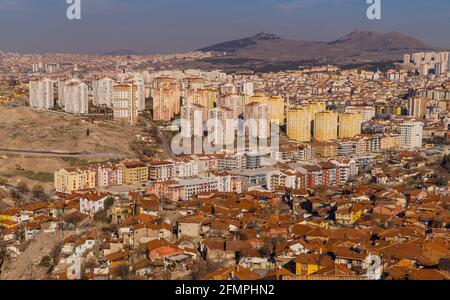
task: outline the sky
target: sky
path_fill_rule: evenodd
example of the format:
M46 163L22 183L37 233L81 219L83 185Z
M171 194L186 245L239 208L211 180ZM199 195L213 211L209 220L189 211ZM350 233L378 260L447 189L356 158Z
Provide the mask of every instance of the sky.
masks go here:
M102 53L119 49L129 49L143 54L150 53L168 53L190 51L224 41L251 36L260 32L272 33L289 39L306 40L331 41L339 38L355 30L371 30L381 32L397 31L418 38L431 45L450 49L450 0L381 0L381 20L369 20L366 16L366 11L369 6L365 0L81 0L81 20L67 20L66 11L69 6L65 0L0 0L0 51L17 51L26 53L41 52Z

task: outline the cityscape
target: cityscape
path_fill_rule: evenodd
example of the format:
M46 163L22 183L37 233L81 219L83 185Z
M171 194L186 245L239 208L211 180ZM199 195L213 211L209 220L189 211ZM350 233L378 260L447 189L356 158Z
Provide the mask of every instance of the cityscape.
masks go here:
M450 52L403 34L356 30L331 42L294 41L264 32L246 38L224 42L196 50L153 54L136 53L130 50L119 50L101 54L15 51L0 51L0 268L0 280L263 280L290 281L323 280L450 280Z

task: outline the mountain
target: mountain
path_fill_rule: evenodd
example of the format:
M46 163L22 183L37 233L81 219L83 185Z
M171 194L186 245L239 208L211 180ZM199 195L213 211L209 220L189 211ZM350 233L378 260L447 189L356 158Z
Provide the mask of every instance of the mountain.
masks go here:
M260 33L254 36L225 42L200 49L198 51L226 52L228 58L236 58L259 59L273 61L281 60L286 61L317 60L324 59L340 61L394 60L401 59L402 55L406 52L426 50L431 50L435 48L426 44L419 40L396 32L385 33L381 33L370 31L354 31L332 42L308 41L301 41L282 38L274 34Z
M334 46L355 47L359 49L368 51L403 50L416 49L420 50L433 48L417 39L396 32L384 33L385 34L371 31L355 31L337 40L328 44Z
M139 55L139 54L131 50L123 49L117 49L119 50L115 50L104 53L101 55L112 56L124 56Z

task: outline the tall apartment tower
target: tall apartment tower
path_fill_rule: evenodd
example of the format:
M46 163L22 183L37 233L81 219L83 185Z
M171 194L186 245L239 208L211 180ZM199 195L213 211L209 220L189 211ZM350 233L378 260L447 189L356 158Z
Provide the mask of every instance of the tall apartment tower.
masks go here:
M304 108L308 110L310 115L310 119L313 120L315 119L315 115L320 112L326 111L326 103L324 102L316 102L312 103L309 103L304 106Z
M40 109L50 109L54 108L54 82L49 79L44 78L37 81L31 81L29 84L29 103L30 107Z
M423 118L426 116L427 98L415 97L414 98L410 98L408 102L408 112L410 116L413 116L417 118Z
M218 107L212 109L208 111L208 124L207 122L208 137L209 141L213 141L213 144L225 146L234 143L235 137L235 128L236 130L235 121L236 121L233 117L233 112L231 109Z
M134 125L138 124L138 86L132 83L120 83L113 86L112 108L114 120L122 124L129 125Z
M422 148L423 139L423 128L424 124L420 122L405 122L400 125L400 146L403 148L409 149Z
M314 137L316 141L325 142L335 139L337 139L338 119L338 113L331 111L324 111L315 114L314 125Z
M217 99L217 105L220 107L225 107L230 109L234 111L234 116L236 119L241 115L244 113L244 100L242 96L238 95L230 95L228 96L222 97Z
M180 113L181 86L176 81L176 80L170 77L160 77L155 79L154 86L151 90L151 95L153 99L153 120L158 121L165 121L167 122L173 119L174 115Z
M311 142L311 123L312 121L310 117L310 113L304 106L299 108L292 108L287 111L287 134L290 139L300 142Z
M344 114L339 114L339 138L351 138L361 133L362 118L360 114L356 113L342 113Z
M77 79L71 79L66 81L62 89L62 103L64 103L64 108L65 112L77 114L87 114L89 111L88 92L88 88L86 84Z
M245 104L249 104L253 102L255 102L265 104L269 106L270 110L270 119L271 123L282 124L286 123L285 122L285 105L284 100L282 97L278 96L274 96L256 95L257 96L247 97L245 103Z
M107 107L111 107L112 105L113 90L114 80L113 80L109 78L101 78L103 79L93 81L93 103L95 106L99 106L106 105Z
M203 136L203 125L206 120L207 116L207 109L203 106L195 103L193 104L184 105L181 109L181 133L183 137L192 137L194 136L199 137Z
M246 122L246 126L248 126L248 133L250 137L255 138L259 138L266 139L270 137L271 131L270 109L269 105L262 103L257 103L256 102L245 105L244 118Z
M127 80L126 83L131 83L135 85L137 89L136 91L137 105L138 111L144 111L145 109L145 98L146 100L145 84L144 79L141 77L134 77L134 78Z

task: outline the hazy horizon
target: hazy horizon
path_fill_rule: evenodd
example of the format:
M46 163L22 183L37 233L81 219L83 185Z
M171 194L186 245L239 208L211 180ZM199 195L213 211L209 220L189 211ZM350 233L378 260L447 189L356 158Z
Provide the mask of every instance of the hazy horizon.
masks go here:
M410 0L382 1L382 19L372 21L365 18L368 5L365 0L204 0L82 0L81 20L70 21L66 17L66 0L0 0L0 50L7 52L14 51L25 53L91 53L100 54L121 49L131 50L140 54L186 52L226 41L252 36L260 32L272 33L288 39L301 40L333 41L355 30L386 32L395 31L418 39L432 46L450 49L450 35L447 30L450 26L450 1L446 0Z

